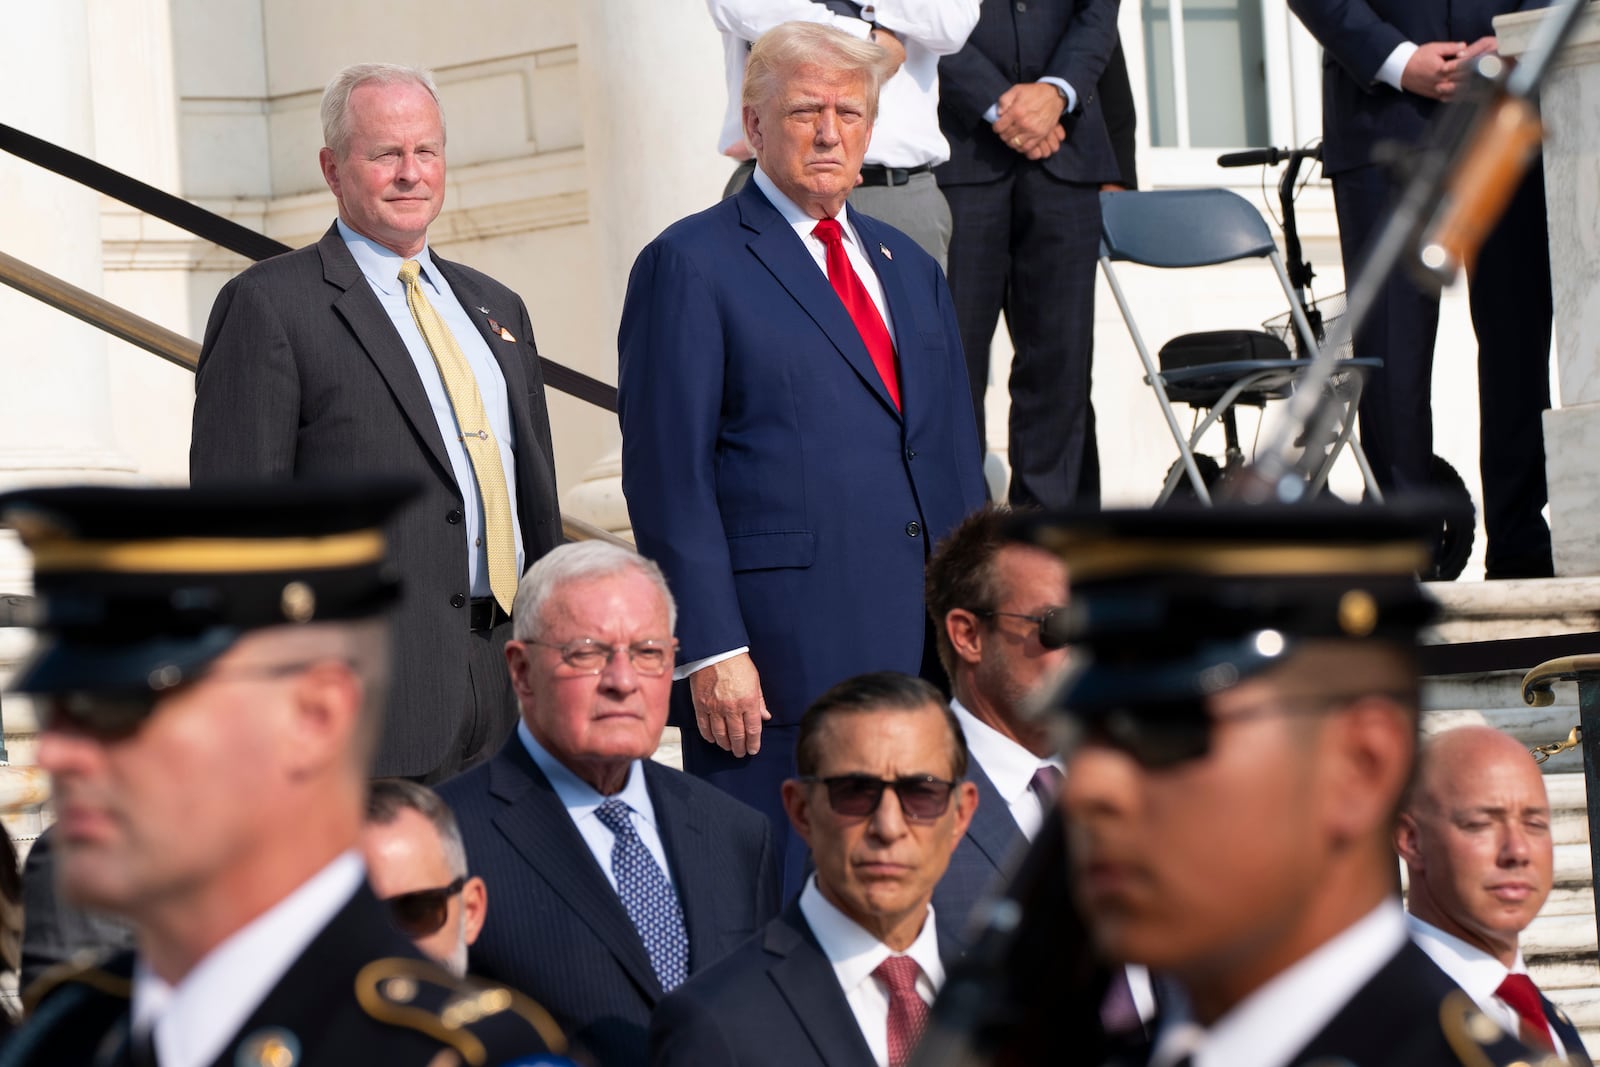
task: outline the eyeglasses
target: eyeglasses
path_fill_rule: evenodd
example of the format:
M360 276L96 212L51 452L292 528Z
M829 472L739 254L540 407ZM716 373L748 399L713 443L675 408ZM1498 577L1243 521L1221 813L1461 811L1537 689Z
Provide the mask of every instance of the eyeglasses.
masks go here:
M976 611L972 613L982 618L1005 617L1018 618L1034 624L1038 629L1039 642L1045 649L1056 649L1064 647L1069 644L1071 639L1068 609L1063 606L1054 606L1046 609L1038 615L994 610L984 610Z
M443 887L412 891L387 898L382 902L389 908L392 921L405 935L414 940L428 937L438 932L447 920L450 899L463 891L467 878L462 875Z
M170 672L173 680L163 685L164 675L159 671L152 674L149 687L110 691L76 690L43 695L36 703L40 729L60 731L74 730L105 740L115 740L132 736L154 712L159 703L180 690L207 680L222 681L286 677L306 670L323 660L309 660L282 664L237 667L215 670L207 667L185 679L172 667L161 669Z
M633 670L644 676L659 676L669 669L678 641L643 640L626 646L616 646L585 637L563 644L529 639L524 643L556 649L565 664L576 671L586 674L600 674L619 651L625 650Z
M1415 694L1381 691L1377 692L1275 697L1219 715L1211 711L1202 697L1134 707L1117 708L1085 720L1069 716L1064 751L1067 755L1086 744L1099 744L1125 754L1146 770L1161 771L1203 758L1209 754L1211 737L1216 726L1280 715L1318 714L1344 707L1366 696L1381 696L1406 705L1415 703Z
M878 809L886 789L892 789L898 798L904 818L912 822L930 822L944 816L957 781L939 779L929 775L909 776L892 779L882 779L866 775L855 774L829 777L804 776L799 779L809 784L820 783L826 787L829 805L836 814L849 817L865 817L873 815Z

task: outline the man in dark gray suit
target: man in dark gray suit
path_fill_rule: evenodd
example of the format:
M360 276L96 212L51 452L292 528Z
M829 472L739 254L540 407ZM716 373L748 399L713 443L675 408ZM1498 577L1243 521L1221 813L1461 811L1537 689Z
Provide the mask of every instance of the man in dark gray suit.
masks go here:
M501 659L518 574L561 539L547 409L528 313L518 295L484 275L431 254L426 232L442 207L445 184L445 127L436 89L426 70L368 63L342 70L324 92L322 172L339 205L339 219L316 244L253 266L225 286L213 307L199 364L190 464L194 484L260 479L312 479L351 472L404 475L423 489L390 528L391 560L405 577L406 595L395 617L395 680L374 773L438 781L493 754L516 719Z
M649 1018L664 993L732 951L778 911L777 851L767 818L711 785L651 760L665 726L674 657L675 606L659 567L628 549L593 541L558 547L527 571L516 599L516 635L505 655L522 711L522 724L492 761L445 784L439 792L458 817L471 867L492 886L496 901L468 957L469 970L539 997L574 1041L599 1067L633 1067L646 1061Z
M1015 351L1010 380L1009 455L1012 473L1009 495L1011 504L1053 507L1099 503L1100 484L1090 383L1095 271L1100 228L1099 187L1122 176L1102 114L1098 85L1116 41L1117 0L1031 0L1027 3L986 3L964 48L939 60L940 124L950 146L950 159L934 171L954 219L948 267L980 435L985 433L983 402L988 381L990 344L1003 309Z

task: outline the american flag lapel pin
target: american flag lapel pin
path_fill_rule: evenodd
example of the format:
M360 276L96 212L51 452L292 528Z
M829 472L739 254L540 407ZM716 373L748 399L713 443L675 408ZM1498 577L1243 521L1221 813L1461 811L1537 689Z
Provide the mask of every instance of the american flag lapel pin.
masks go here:
M880 251L885 258L892 261L893 257L891 252L885 244L880 243Z

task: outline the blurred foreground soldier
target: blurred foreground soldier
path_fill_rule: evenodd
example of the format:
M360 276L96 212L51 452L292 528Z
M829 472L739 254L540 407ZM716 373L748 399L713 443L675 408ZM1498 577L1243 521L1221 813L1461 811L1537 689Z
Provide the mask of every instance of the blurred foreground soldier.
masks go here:
M1018 524L1067 563L1076 625L1071 649L1080 666L1061 693L1067 772L1061 796L1067 820L1073 893L1101 950L1112 960L1141 963L1173 979L1148 1061L1157 1067L1251 1067L1343 1063L1369 1067L1530 1061L1530 1054L1495 1025L1409 939L1396 891L1390 831L1413 765L1418 713L1414 637L1433 612L1413 576L1426 562L1430 512L1306 507L1110 513L1039 519Z
M1413 939L1491 1017L1533 1049L1556 1053L1568 1063L1590 1065L1579 1034L1564 1012L1542 995L1529 977L1519 947L1520 934L1538 914L1551 890L1553 863L1551 813L1542 774L1523 744L1486 725L1448 730L1425 744L1415 783L1397 825L1394 843L1409 872L1408 919Z
M16 677L16 689L35 694L42 730L37 759L53 778L57 882L70 903L129 919L137 934L137 953L49 974L29 992L30 1019L0 1055L0 1065L155 1064L170 1067L498 1064L564 1044L541 1008L502 987L463 984L421 956L390 924L365 882L359 851L366 772L374 751L386 681L387 625L380 615L398 591L383 562L382 524L410 492L405 488L346 484L205 490L37 489L0 496L0 519L17 530L34 555L41 649Z
M417 948L459 977L466 975L469 946L476 941L487 914L488 896L484 879L469 874L466 851L452 810L429 787L403 779L381 779L371 784L362 844L372 888L387 907L394 924L415 942Z
M23 926L19 988L26 989L49 969L68 961L85 951L99 955L131 948L135 945L133 931L123 920L82 910L62 899L56 882L54 838L57 831L53 825L44 830L31 846L23 866Z
M891 1067L906 1065L956 946L939 937L930 897L978 803L975 787L964 780L969 758L960 730L939 692L923 680L892 672L878 672L842 681L812 703L801 720L797 751L799 777L783 783L784 803L797 832L810 848L816 869L797 900L736 952L665 999L651 1021L653 1061L658 1067Z

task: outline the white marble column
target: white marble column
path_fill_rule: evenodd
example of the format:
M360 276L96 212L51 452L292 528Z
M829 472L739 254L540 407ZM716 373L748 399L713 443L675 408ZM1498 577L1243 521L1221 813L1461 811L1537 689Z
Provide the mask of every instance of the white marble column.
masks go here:
M1556 572L1559 576L1600 575L1600 151L1600 3L1591 1L1540 94L1546 132L1543 157L1546 184L1560 408L1547 412L1544 419L1551 523ZM1546 12L1534 11L1503 16L1495 21L1501 54L1517 56L1531 44L1533 28Z
M597 327L614 344L629 271L640 250L671 222L716 203L733 164L715 151L726 95L720 39L702 0L585 0L577 6L584 145L588 175L590 228L597 246L601 289ZM619 450L611 449L598 461L563 501L569 511L609 529L626 530L627 517L620 490Z

